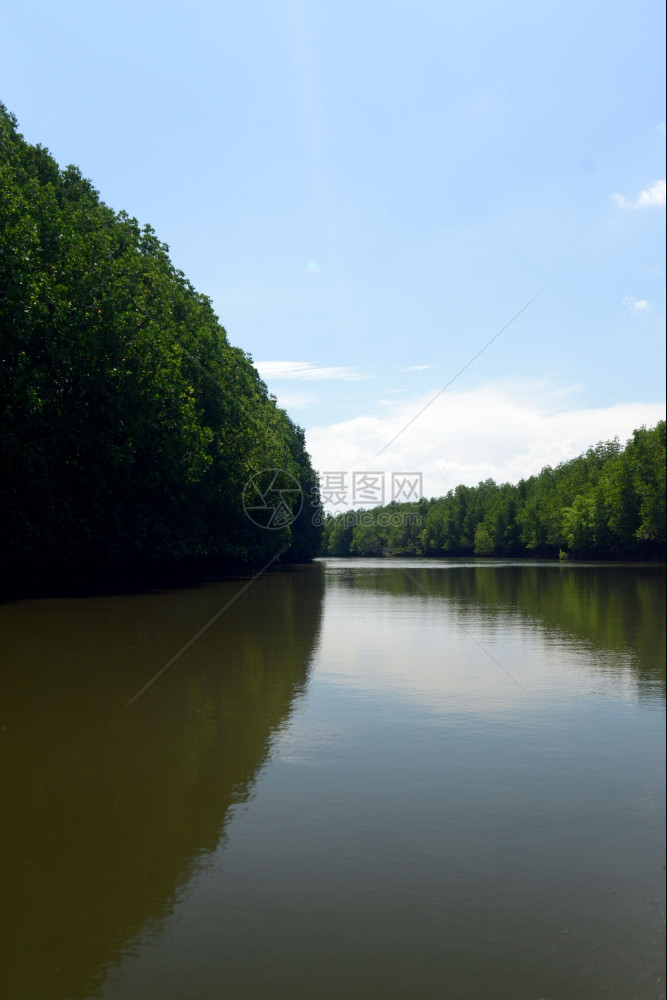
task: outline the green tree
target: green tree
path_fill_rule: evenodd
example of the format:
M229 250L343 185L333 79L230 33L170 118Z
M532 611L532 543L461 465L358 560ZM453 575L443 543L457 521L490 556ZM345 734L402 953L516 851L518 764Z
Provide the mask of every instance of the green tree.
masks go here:
M28 145L18 133L14 117L0 105L0 463L4 472L0 496L0 559L5 566L177 560L220 556L255 562L293 543L299 559L312 557L319 549L319 528L305 521L272 534L256 527L244 516L242 489L252 474L276 466L295 476L316 503L318 490L302 434L268 393L248 355L231 345L211 306L172 265L166 248L149 226L142 227L124 212L114 213L75 166L61 171L45 149Z

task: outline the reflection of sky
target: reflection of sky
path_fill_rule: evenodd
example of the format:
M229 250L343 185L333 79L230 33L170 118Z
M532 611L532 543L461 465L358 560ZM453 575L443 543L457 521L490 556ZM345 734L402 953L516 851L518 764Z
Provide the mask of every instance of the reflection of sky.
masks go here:
M471 712L490 714L541 710L554 701L568 701L590 695L629 699L636 697L637 680L627 657L614 652L591 651L584 643L564 634L549 632L517 610L491 619L471 603L463 605L424 595L396 595L336 586L335 575L328 585L325 616L313 682L396 696L413 705L439 712Z
M650 995L635 986L655 963L654 917L662 905L654 877L662 860L663 778L657 747L664 743L662 719L637 698L637 682L625 654L589 649L584 640L550 629L515 608L493 618L481 603L348 587L349 563L328 575L322 629L308 685L271 739L270 753L248 799L232 808L224 840L201 868L159 935L139 934L99 995L110 1000L143 1000L143 996L322 996L436 997L449 976L470 988L450 996L591 996L619 982L618 995ZM633 966L642 947L649 948L639 974ZM558 992L542 989L547 981L564 986ZM364 975L369 988L358 991Z

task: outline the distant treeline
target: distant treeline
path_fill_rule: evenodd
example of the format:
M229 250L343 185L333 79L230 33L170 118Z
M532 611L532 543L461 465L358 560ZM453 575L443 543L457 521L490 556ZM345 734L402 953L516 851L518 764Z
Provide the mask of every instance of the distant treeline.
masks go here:
M395 503L358 514L343 513L325 518L323 553L336 556L359 555L491 556L504 557L526 556L607 559L665 560L665 420L652 429L638 428L622 450L618 439L589 448L586 453L555 468L547 466L538 474L516 484L496 484L491 478L475 487L459 486L443 497L411 503Z
M285 547L289 559L308 559L320 549L320 530L311 518L318 502L317 483L304 443L304 434L276 404L245 352L231 345L210 304L170 262L167 249L151 228L107 207L74 165L61 170L45 148L29 145L17 131L15 118L0 104L0 567L125 563L132 560L160 562L213 557L257 564ZM298 478L306 498L302 515L291 525L270 532L252 524L242 509L243 486L256 471L276 467Z

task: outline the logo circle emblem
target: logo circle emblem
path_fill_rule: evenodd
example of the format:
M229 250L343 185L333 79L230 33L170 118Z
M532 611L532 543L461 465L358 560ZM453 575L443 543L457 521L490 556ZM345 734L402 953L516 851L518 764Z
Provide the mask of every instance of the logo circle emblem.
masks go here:
M280 469L264 469L251 477L244 486L242 501L246 516L257 526L267 530L279 530L292 524L300 514L303 504L303 493L299 482L292 474Z

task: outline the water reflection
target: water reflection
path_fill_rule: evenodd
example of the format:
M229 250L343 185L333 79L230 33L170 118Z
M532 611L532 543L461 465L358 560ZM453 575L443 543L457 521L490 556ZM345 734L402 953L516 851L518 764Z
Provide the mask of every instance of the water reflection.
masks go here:
M322 566L295 568L260 578L128 711L127 700L235 594L244 581L229 581L190 591L86 599L25 601L0 608L0 642L4 655L2 703L0 709L2 821L0 847L4 867L0 892L0 924L6 948L1 993L14 1000L89 996L132 934L167 914L198 861L219 844L230 806L247 798L264 760L272 733L284 723L305 686L319 628L323 591Z
M495 565L493 574L512 570L505 580L487 580L488 568L414 566L415 580L405 576L405 564L326 563L327 585L322 626L306 698L272 738L272 750L251 803L231 813L227 840L189 884L188 891L159 935L137 935L133 953L110 974L100 995L106 1000L272 998L467 1000L606 997L614 1000L661 995L664 927L664 702L650 695L664 622L629 568L620 599L581 566L561 593L549 576L555 566L521 580L513 567ZM629 615L633 593L639 595L638 620L607 626L604 614ZM470 638L476 636L525 686L528 696ZM591 629L566 605L577 600L589 606Z
M527 564L397 561L391 566L376 560L327 560L328 586L409 598L412 606L422 601L425 614L437 604L448 612L461 628L471 628L471 634L482 639L493 635L495 624L504 633L512 621L518 630L531 625L548 641L552 635L560 646L568 637L582 650L595 651L597 667L631 668L635 681L632 692L640 697L665 697L665 635L663 626L665 601L665 568L661 566ZM607 654L606 662L598 654Z
M280 573L261 579L131 707L124 705L242 585L239 580L190 591L83 600L22 602L0 609L0 640L7 651L0 730L3 746L3 859L11 859L0 894L9 979L0 994L7 997L202 1000L306 997L399 1000L405 997L512 1000L603 995L617 1000L659 994L664 932L664 671L664 569L407 563L357 560Z

